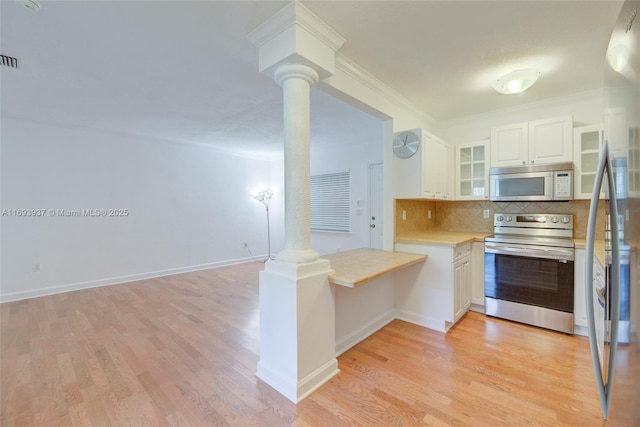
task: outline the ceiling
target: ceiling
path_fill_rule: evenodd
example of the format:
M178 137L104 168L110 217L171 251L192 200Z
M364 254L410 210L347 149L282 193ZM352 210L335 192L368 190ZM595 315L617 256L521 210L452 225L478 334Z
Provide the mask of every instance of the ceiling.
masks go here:
M19 70L1 67L1 102L2 116L103 131L205 145L258 156L282 152L282 89L258 71L257 49L246 36L289 2L283 1L40 1L42 8L37 14L24 7L20 0L0 1L0 52L19 58ZM301 2L348 40L340 51L416 105L437 122L602 88L604 53L622 1L305 1ZM312 91L312 146L380 139L381 121L316 89ZM519 95L501 95L490 89L490 82L507 70L536 67L543 73L534 87Z

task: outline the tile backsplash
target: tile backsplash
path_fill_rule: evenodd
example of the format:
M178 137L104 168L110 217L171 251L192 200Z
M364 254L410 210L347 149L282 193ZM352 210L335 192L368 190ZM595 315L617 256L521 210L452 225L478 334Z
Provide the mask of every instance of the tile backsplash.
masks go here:
M396 214L396 235L400 236L419 231L455 231L493 233L493 217L495 213L509 213L513 214L524 213L547 213L574 214L574 238L585 239L590 200L576 200L568 202L501 202L479 201L431 201L398 199L395 204ZM604 204L600 202L598 216L599 221L604 221ZM598 224L597 229L601 235L596 235L596 238L603 238L604 231L604 224ZM489 210L489 218L483 218L484 210ZM406 211L406 220L402 220L402 210ZM429 211L431 211L431 219L429 219Z

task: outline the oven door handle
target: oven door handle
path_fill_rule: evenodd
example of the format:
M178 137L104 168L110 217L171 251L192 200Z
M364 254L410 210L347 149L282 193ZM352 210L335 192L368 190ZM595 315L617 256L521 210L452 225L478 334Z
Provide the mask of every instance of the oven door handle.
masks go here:
M511 246L498 245L485 242L485 252L488 253L508 255L545 258L546 259L552 259L568 261L572 261L574 258L574 250L566 250L555 248L544 248L538 247L534 248L530 248Z

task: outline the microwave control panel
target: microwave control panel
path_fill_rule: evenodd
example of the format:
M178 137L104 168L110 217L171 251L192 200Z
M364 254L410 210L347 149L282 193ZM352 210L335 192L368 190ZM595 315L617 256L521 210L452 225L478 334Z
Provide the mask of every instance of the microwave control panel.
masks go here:
M554 174L554 200L571 199L573 191L572 178L572 171L555 171Z

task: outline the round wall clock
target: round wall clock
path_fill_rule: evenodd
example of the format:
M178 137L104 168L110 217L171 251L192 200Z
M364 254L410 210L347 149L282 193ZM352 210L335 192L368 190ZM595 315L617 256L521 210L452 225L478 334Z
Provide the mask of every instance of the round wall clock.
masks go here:
M420 137L413 131L403 131L396 134L393 144L393 149L394 153L398 158L405 159L409 158L415 154L419 147L420 143Z

